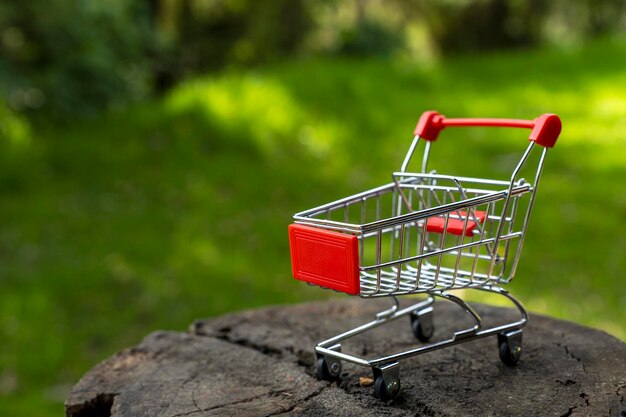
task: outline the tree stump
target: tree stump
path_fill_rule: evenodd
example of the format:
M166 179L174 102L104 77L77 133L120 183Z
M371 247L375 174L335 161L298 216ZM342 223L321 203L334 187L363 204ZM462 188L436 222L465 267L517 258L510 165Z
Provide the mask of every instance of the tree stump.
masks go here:
M371 319L375 312L389 308L389 300L364 300L352 298L247 311L195 322L186 333L158 331L149 335L137 346L123 351L93 368L74 387L65 405L67 416L160 416L376 416L626 416L626 344L601 331L538 315L532 315L524 331L524 353L518 365L510 368L499 361L496 337L487 337L400 361L402 390L396 399L386 402L373 398L373 387L360 384L360 377L372 377L371 369L343 362L341 381L331 383L317 380L314 375L315 361L313 346L318 342ZM343 351L371 357L393 353L419 344L411 332L409 320L401 319L343 343ZM450 303L437 301L435 305L435 338L445 338L469 323L464 313ZM476 309L487 322L515 319L515 311L476 304Z

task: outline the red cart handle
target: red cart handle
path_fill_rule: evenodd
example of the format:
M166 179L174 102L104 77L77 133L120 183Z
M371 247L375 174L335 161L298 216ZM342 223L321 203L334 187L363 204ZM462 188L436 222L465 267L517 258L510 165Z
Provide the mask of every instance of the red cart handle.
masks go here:
M465 126L484 126L525 128L532 129L528 140L533 141L539 145L550 148L554 146L561 130L561 120L556 114L544 114L533 120L506 119L488 118L448 118L434 111L428 111L423 113L419 120L415 129L414 134L427 141L436 141L440 131L446 127Z

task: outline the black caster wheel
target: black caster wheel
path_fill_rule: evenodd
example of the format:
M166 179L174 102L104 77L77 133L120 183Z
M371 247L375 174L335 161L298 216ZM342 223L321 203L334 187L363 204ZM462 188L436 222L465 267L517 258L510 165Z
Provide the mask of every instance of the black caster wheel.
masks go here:
M434 333L435 328L433 323L432 312L424 314L411 314L411 325L412 331L414 335L419 341L423 342L427 342L430 340Z
M375 380L374 387L374 391L375 397L383 401L387 401L395 398L398 394L400 390L401 384L399 379L391 379L390 381L386 382L382 376L378 376Z
M505 365L510 366L515 366L519 361L522 355L522 345L521 332L510 335L504 334L498 335L499 351L499 356L501 360Z
M340 376L342 368L340 361L334 361L331 363L328 362L324 356L318 358L316 366L316 374L317 378L321 380L332 381L338 380Z

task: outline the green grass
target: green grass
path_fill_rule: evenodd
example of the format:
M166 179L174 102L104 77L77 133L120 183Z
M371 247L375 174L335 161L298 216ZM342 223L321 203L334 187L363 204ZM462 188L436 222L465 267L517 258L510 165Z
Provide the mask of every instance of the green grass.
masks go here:
M293 303L332 295L291 279L286 228L294 212L383 183L401 163L418 116L423 110L436 109L449 116L531 118L547 111L561 115L564 127L561 139L548 158L516 280L510 287L531 310L595 326L626 340L623 318L626 300L623 282L626 210L626 68L621 57L626 56L625 42L601 41L576 50L551 50L459 57L428 66L396 61L310 59L289 62L248 72L231 72L186 83L158 102L65 127L37 128L20 144L0 143L5 154L0 160L0 341L0 415L58 415L70 386L94 364L158 328L183 329L194 319L268 304ZM432 150L438 172L502 176L511 172L512 152L523 149L527 132L445 131Z

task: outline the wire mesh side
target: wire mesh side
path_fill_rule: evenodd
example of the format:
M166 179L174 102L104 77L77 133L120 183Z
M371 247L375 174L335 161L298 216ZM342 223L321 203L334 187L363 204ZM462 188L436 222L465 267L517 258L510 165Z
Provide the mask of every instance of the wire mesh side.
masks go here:
M510 197L511 201L507 205L508 193L490 190L485 186L494 186L486 183L462 184L457 178L441 176L413 175L408 174L396 181L391 207L394 218L398 220L396 224L362 236L361 279L361 294L367 296L423 292L434 289L445 289L481 286L490 283L501 283L510 281L513 277L507 267L519 253L515 249L522 235L523 225L518 219L521 199L528 195L532 187L519 183ZM403 214L425 212L434 207L443 208L455 206L455 208L436 215L406 222L402 220ZM441 227L433 232L431 225L436 221ZM483 202L474 205L476 198ZM479 197L493 197L480 200ZM501 228L501 236L496 235ZM454 222L456 230L451 227Z
M432 174L413 174L401 173L394 175L394 183L300 214L300 220L318 226L354 234L359 238L361 296L376 296L423 292L428 290L473 287L494 283L509 282L513 275L508 267L519 255L517 248L524 229L525 209L523 202L533 189L521 180L512 190L509 204L504 204L509 195L506 189L507 182L467 178L461 178ZM433 231L433 222L438 223L440 231ZM450 232L453 222L458 230ZM501 236L495 236L501 228ZM462 233L458 233L459 225Z

